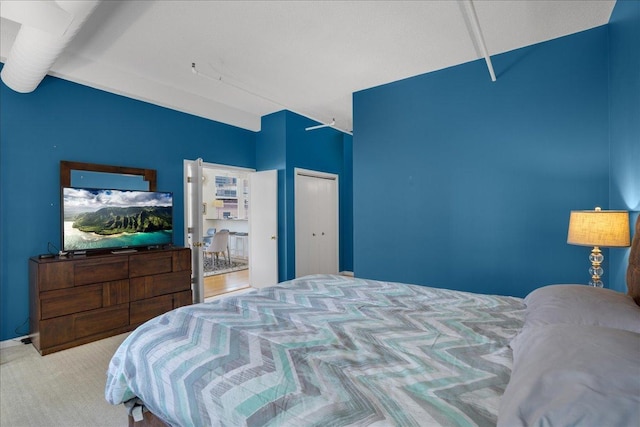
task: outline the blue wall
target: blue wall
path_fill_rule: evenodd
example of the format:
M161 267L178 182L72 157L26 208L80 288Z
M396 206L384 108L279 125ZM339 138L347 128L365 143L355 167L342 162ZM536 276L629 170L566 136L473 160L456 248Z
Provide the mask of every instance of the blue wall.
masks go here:
M295 223L294 184L295 167L331 173L339 175L340 233L340 270L352 270L352 233L353 225L352 208L351 157L352 141L350 136L331 128L326 128L313 131L305 131L306 127L316 125L316 122L289 111L282 111L262 117L261 131L257 138L256 146L257 170L278 169L279 189L279 280L287 280L295 277Z
M31 94L17 94L0 84L0 340L25 334L28 311L27 257L45 252L49 241L59 246L59 160L67 160L158 169L158 189L174 192L177 212L182 212L182 160L201 157L208 162L279 171L280 209L280 279L294 276L293 169L299 167L340 174L340 269L354 270L357 276L520 296L546 283L587 282L588 249L565 244L569 210L600 206L640 211L640 143L639 2L618 1L609 25L493 57L499 81L491 84L482 60L363 91L354 95L355 139L331 129L305 133L303 128L316 123L287 111L265 116L259 134L49 77ZM605 261L605 285L623 291L627 251L613 248ZM182 244L183 217L177 214L175 243ZM353 178L349 167L353 157Z
M183 245L183 160L201 157L208 162L255 168L255 133L94 89L52 77L47 77L32 94L17 94L0 82L0 312L1 340L27 334L29 325L23 323L28 319L28 257L47 252L47 242L60 246L59 161L64 160L157 169L158 190L174 192L176 217L174 243Z
M371 89L354 94L353 187L354 199L354 269L356 276L480 292L523 296L535 288L549 283L588 282L588 248L566 244L569 211L608 205L608 139L607 30L606 26L491 57L499 79L491 83L483 59Z
M633 225L640 209L640 1L617 1L609 23L609 49L610 53L609 82L610 127L609 131L610 145L610 209L633 210L631 217ZM610 282L613 289L626 292L625 278L629 249L610 249Z
M280 249L280 279L285 280L294 276L293 169L299 167L337 173L341 176L341 235L341 268L349 269L352 264L351 247L352 226L350 169L350 137L331 129L306 133L303 128L316 123L293 113L284 111L264 117L261 133L255 133L51 77L47 77L32 94L17 94L0 82L0 285L1 341L28 333L28 257L47 252L48 241L60 247L59 162L63 160L157 169L158 173L158 191L173 191L175 203L175 244L183 244L183 160L201 157L207 162L251 168L279 170L280 214L279 221Z

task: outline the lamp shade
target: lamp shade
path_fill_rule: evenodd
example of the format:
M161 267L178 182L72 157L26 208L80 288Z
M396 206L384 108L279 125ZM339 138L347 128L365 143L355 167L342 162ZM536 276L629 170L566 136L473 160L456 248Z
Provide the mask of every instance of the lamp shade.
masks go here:
M629 215L627 211L602 210L596 208L595 210L579 211L571 211L569 225L567 243L576 245L587 246L618 247L625 247L630 246Z

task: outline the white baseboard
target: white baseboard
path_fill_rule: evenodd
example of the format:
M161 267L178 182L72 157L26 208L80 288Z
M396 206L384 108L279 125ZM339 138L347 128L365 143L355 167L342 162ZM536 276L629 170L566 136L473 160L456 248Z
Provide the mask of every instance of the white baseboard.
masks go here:
M247 288L243 288L217 295L206 298L205 298L204 302L210 302L227 296L234 295L239 295L256 289L258 288L248 287Z
M345 276L354 277L354 273L350 271L343 271L338 274Z
M18 337L11 339L3 341L0 341L0 349L2 349L15 346L23 345L24 344L20 341L23 339L28 338L27 334L24 336Z

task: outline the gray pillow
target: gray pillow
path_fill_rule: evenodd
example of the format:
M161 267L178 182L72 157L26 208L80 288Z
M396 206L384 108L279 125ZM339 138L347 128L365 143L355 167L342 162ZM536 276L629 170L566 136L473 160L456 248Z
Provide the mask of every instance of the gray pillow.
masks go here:
M498 427L532 426L637 426L640 420L640 334L623 330L583 325L558 324L553 325L525 327L512 342L514 353L514 363L511 377L500 403L498 419Z
M525 325L529 326L562 323L593 325L627 330L640 333L640 308L629 295L604 288L599 288L583 285L549 285L532 291L524 300L526 305L525 320Z

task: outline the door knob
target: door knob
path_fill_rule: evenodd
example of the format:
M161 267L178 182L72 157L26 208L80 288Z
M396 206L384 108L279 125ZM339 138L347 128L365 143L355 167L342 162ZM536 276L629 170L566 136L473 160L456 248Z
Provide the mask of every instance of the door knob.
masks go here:
M272 235L271 238L271 240L276 240L276 236L274 235Z

